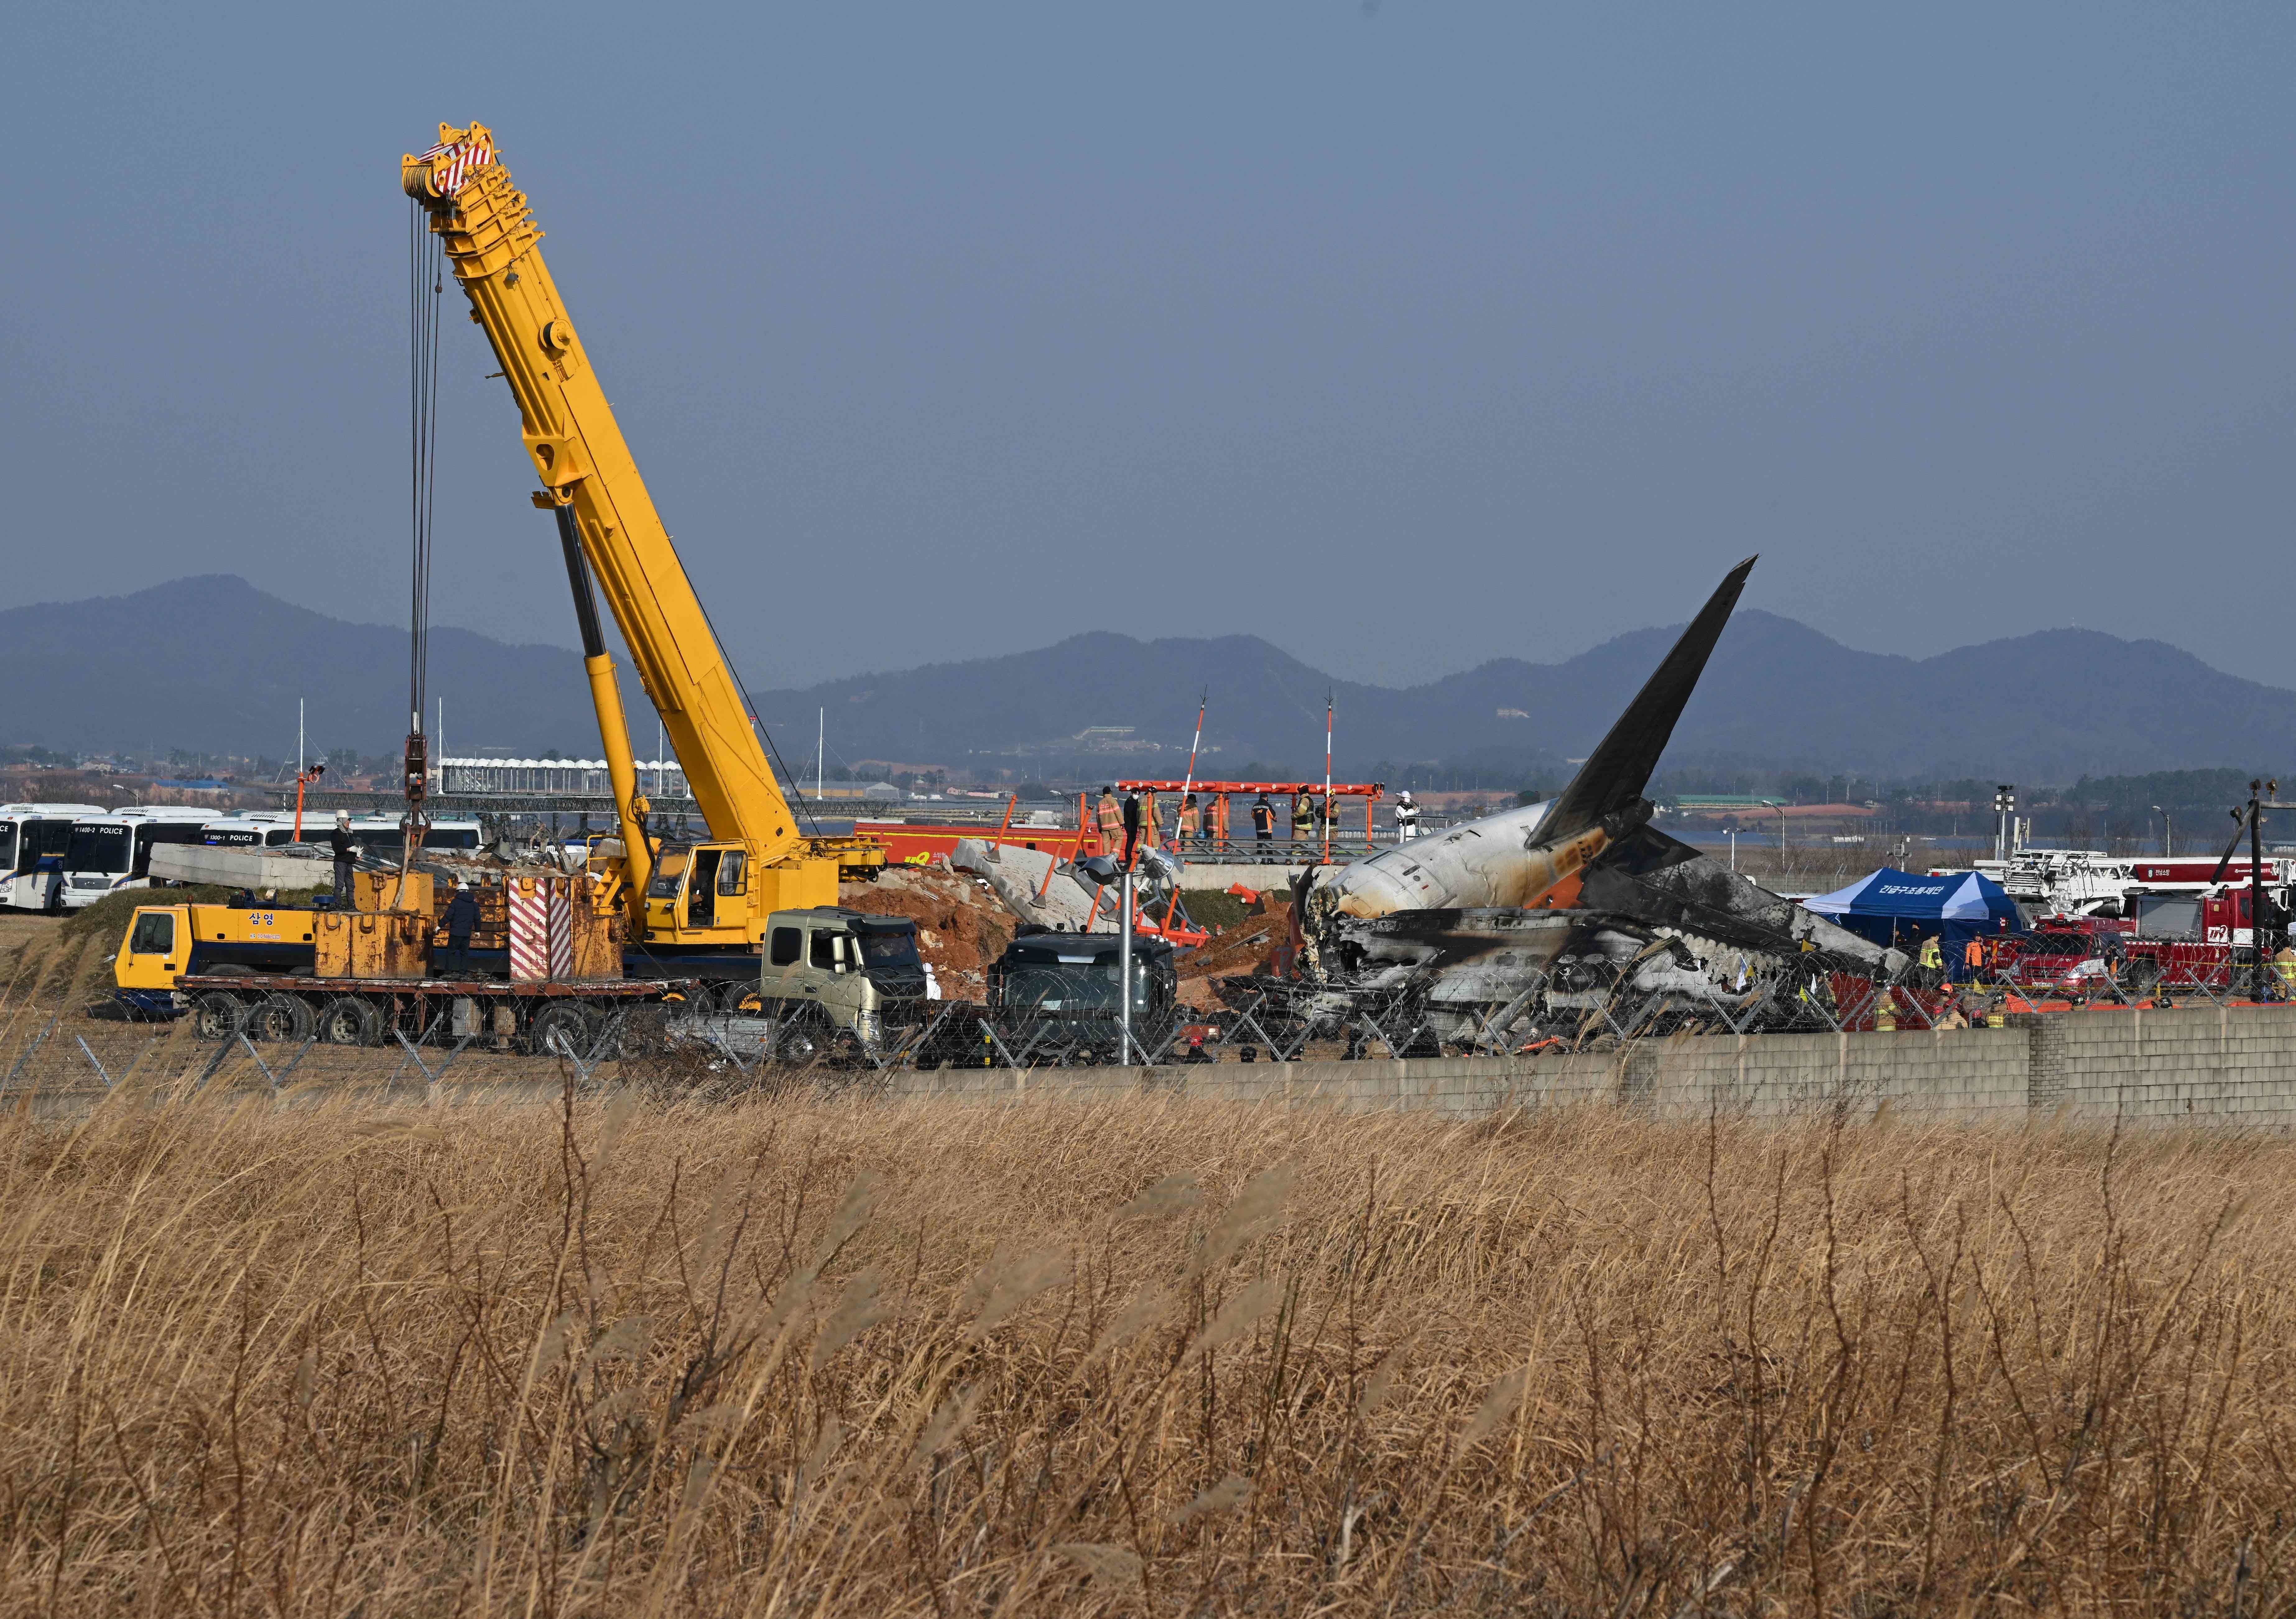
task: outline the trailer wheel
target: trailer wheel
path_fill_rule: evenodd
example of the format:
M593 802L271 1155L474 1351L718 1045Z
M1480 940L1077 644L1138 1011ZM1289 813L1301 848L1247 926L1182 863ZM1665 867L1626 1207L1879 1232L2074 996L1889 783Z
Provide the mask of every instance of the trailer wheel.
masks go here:
M382 1009L363 996L341 995L329 1002L319 1013L316 1025L316 1036L322 1043L350 1046L371 1046L380 1043L384 1034L385 1019Z
M586 1058L594 1038L590 1021L581 1006L562 1002L546 1007L534 1017L529 1034L529 1049L534 1055L561 1055L561 1048L575 1056Z
M228 992L212 991L201 994L193 1002L190 1019L196 1036L201 1040L227 1041L240 1032L243 1012L242 1002Z
M310 1006L299 997L284 993L275 993L264 996L247 1010L242 1031L251 1039L260 1041L299 1042L313 1035L316 1020Z

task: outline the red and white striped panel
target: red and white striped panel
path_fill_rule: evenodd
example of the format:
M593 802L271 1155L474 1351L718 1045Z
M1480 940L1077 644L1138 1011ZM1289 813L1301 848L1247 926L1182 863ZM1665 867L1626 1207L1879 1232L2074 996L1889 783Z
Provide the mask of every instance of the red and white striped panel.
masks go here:
M512 978L518 982L571 977L573 950L570 887L561 879L514 878L508 884L508 925Z
M421 159L425 161L445 156L448 159L442 170L434 169L434 184L439 195L451 197L460 191L470 170L490 164L494 161L493 151L488 142L465 142L439 144L422 154Z
M573 969L573 949L570 893L569 884L554 880L546 883L548 949L551 977L558 979L570 978Z
M512 879L507 885L507 914L511 977L515 981L537 981L552 977L547 886L529 879Z

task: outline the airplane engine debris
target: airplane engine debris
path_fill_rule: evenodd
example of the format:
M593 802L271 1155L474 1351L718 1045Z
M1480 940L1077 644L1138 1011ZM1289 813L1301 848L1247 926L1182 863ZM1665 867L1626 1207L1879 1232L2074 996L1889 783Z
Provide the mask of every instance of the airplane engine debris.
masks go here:
M1279 1015L1382 1038L1505 1049L1545 1038L1634 1034L1688 1026L1784 1027L1816 1024L1834 974L1890 983L1909 962L1743 879L1698 850L1652 829L1644 789L1753 566L1753 558L1732 570L1568 786L1555 798L1472 821L1442 836L1390 847L1297 894L1301 976L1278 990L1268 978L1223 981L1230 1005L1283 1003Z
M1116 932L1120 907L1119 887L1098 883L1088 871L1040 850L981 839L960 838L947 859L952 870L987 880L994 892L1021 922L1068 932ZM1153 921L1171 912L1183 872L1179 865L1159 850L1143 848L1136 853L1134 889L1136 910Z

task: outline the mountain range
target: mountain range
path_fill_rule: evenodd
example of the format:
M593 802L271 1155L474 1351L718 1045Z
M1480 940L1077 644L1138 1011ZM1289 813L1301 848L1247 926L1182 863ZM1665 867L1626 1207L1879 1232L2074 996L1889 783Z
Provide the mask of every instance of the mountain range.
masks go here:
M1079 634L1046 648L753 693L755 705L791 765L810 757L818 712L832 763L1000 767L1028 773L1178 773L1202 691L1210 693L1200 776L1258 766L1320 774L1326 694L1336 706L1334 765L1341 775L1422 763L1554 775L1588 751L1673 641L1675 627L1635 630L1555 664L1504 658L1406 690L1335 680L1257 636L1142 640L1107 632ZM2027 781L2296 759L2296 693L2227 675L2170 645L2075 629L2047 630L1917 658L1856 650L1792 619L1750 609L1734 616L1676 733L1665 766L1849 772L1884 781L1981 776ZM298 698L307 704L310 746L390 753L406 728L406 631L337 618L285 602L233 576L201 576L122 596L0 610L0 740L86 752L152 748L283 755L293 748ZM466 630L439 628L431 636L430 690L446 699L447 748L595 756L597 735L576 653L553 645L509 645ZM644 696L625 674L625 702L641 714Z

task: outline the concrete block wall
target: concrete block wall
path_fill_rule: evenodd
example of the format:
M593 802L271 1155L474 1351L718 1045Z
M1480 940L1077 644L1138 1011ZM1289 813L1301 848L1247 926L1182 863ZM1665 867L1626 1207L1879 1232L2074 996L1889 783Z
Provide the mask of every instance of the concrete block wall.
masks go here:
M2062 1018L2065 1056L2062 1102L2081 1113L2156 1121L2208 1115L2265 1122L2296 1121L2296 1011L2270 1007L2202 1007L2144 1010Z
M1151 1069L947 1070L887 1075L893 1094L1015 1100L1044 1096L1088 1100L1143 1093L1301 1107L1472 1116L1505 1108L1604 1104L1639 1107L1667 1116L1702 1116L1712 1109L1782 1118L1838 1112L1862 1118L1882 1107L1955 1116L2006 1117L2034 1112L2158 1122L2204 1116L2296 1124L2296 1009L2201 1007L2175 1010L2018 1015L2001 1028L1859 1034L1679 1037L1602 1053L1341 1062L1183 1065Z

